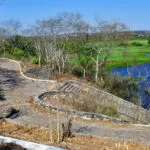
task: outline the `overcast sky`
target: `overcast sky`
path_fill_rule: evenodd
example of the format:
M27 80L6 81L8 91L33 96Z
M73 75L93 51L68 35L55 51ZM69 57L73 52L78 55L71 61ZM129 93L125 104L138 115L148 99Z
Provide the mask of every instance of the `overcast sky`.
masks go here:
M150 30L150 0L3 0L2 4L0 7L0 21L11 19L18 19L23 23L26 25L34 24L37 19L46 19L51 16L55 16L56 14L64 11L75 12L79 12L83 15L85 20L93 24L95 16L100 16L102 19L107 20L115 19L122 22L127 24L130 29L137 30Z

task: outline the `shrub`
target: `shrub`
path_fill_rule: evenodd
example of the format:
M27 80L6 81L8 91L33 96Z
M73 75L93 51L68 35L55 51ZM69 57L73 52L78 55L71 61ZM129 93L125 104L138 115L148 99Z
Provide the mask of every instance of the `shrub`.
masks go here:
M132 42L131 45L136 46L143 46L143 44L139 42Z
M24 51L18 48L15 48L13 54L13 56L21 58L19 57L23 57L25 53L24 52Z
M148 39L148 45L150 45L150 39Z
M119 113L117 112L117 108L115 106L111 105L107 106L104 106L100 108L99 113L100 113L110 116L115 117L119 117Z
M123 42L118 45L119 46L129 46L129 43L125 42Z
M72 70L72 74L73 74L79 77L83 76L83 72L81 66L77 66Z
M118 111L117 113L117 108L114 106L113 105L103 106L97 103L96 100L92 99L90 100L87 98L82 98L84 99L79 102L80 101L73 101L72 106L76 109L80 111L91 112L95 113L99 113L113 117L120 117Z
M108 73L104 73L102 76L103 80L103 84L101 84L100 80L98 85L97 83L98 88L104 89L105 90L115 95L124 99L137 105L140 105L140 99L139 94L138 94L141 89L139 85L139 79L138 77L134 77L122 78L118 75L112 75Z
M33 65L34 64L38 64L39 63L39 59L37 57L33 57L32 60Z

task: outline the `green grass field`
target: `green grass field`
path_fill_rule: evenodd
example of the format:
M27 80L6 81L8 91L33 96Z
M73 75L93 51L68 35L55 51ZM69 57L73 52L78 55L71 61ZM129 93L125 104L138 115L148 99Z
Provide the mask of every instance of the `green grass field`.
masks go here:
M119 46L114 49L111 56L109 57L107 62L106 67L108 69L119 67L131 66L132 65L146 63L150 63L150 56L147 56L148 53L150 53L150 46L148 44L148 40L132 40L128 41L128 46L124 47L126 46ZM137 42L141 44L143 45L141 46L135 46L131 43L136 42Z

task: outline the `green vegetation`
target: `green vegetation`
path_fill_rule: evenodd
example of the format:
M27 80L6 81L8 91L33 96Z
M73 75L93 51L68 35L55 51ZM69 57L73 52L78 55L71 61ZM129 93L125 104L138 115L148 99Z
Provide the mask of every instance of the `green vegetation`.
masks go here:
M148 40L130 40L125 44L128 46L119 46L115 48L112 54L108 59L108 61L106 65L107 70L108 69L120 67L133 66L131 65L146 63L150 63L150 57L146 55L149 53L150 53L150 48L148 44L147 45ZM139 43L136 46L132 43Z
M32 60L31 60L33 64L38 64L39 63L39 59L35 56L33 56Z
M121 77L117 75L113 76L111 74L104 72L103 74L102 72L102 77L103 81L102 83L100 79L98 82L97 87L101 89L103 89L110 92L111 90L111 93L119 97L121 97L126 100L137 105L141 105L140 98L138 93L141 89L138 83L139 79L140 78L135 77L121 78Z
M119 67L124 67L133 65L137 64L148 63L150 62L150 57L146 55L150 52L150 47L148 43L150 41L146 39L140 39L138 40L130 40L125 43L120 44L119 46L115 47L112 53L108 58L106 63L104 67L105 69L109 69ZM29 37L30 38L26 37L16 36L16 37L11 40L11 38L9 41L5 41L4 46L5 44L5 56L6 54L8 58L9 57L17 59L25 60L30 58L31 62L37 64L39 63L38 57L34 55L36 55L35 48L33 44L34 39ZM86 46L82 44L80 46L75 45L75 43L68 42L67 44L66 42L66 51L70 53L76 53L77 56L73 57L72 62L70 61L71 64L77 65L81 65L80 69L81 68L86 69L92 64L92 60L90 58L90 51L88 52L89 47ZM0 55L4 57L4 47L0 47ZM94 42L93 41L93 45L97 46L101 44L102 43ZM72 52L73 48L77 49L76 50ZM105 56L101 55L101 59Z
M119 118L120 115L119 114L117 111L117 108L116 107L112 105L110 105L106 106L100 107L99 112L100 113L110 116Z

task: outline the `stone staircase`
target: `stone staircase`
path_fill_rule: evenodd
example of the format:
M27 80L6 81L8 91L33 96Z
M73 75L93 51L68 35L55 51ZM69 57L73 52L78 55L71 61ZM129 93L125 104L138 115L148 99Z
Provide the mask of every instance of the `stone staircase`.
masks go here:
M59 90L71 93L76 94L81 94L79 95L83 96L89 93L89 87L86 87L88 86L84 84L79 82L72 81L68 82L65 83L56 90Z
M56 89L58 90L67 92L73 94L78 100L82 100L82 98L87 98L85 99L91 101L91 104L93 101L97 101L101 106L107 106L112 105L116 107L118 112L119 113L135 120L141 122L146 123L150 123L150 111L138 106L134 104L124 100L116 96L106 92L98 89L91 86L88 86L87 84L71 80L63 84L59 87Z

